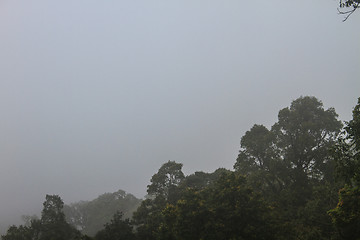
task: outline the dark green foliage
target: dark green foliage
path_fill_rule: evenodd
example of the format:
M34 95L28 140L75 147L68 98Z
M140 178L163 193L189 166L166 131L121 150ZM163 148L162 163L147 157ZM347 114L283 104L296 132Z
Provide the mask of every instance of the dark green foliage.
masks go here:
M241 139L241 150L239 154L238 159L234 166L236 170L244 174L248 174L259 170L269 171L273 165L272 162L275 156L275 150L273 147L274 135L264 126L255 124L250 131L247 131L245 135Z
M204 198L208 203L209 209L213 216L213 221L208 223L206 232L208 235L205 239L232 239L273 239L271 226L270 213L270 207L261 199L260 195L256 194L252 189L247 186L246 179L241 175L234 173L230 173L222 176L220 179L207 189L204 192ZM208 233L212 230L212 234Z
M134 214L133 217L134 223L137 227L137 233L138 239L151 240L156 239L159 231L160 226L163 220L162 212L166 205L166 200L162 197L157 197L154 199L147 199L142 202L140 206Z
M358 102L353 111L353 119L347 123L342 134L341 138L339 138L338 143L334 151L334 156L336 164L336 170L337 176L339 180L344 180L346 184L350 185L355 186L360 184L360 99L359 97Z
M59 196L55 195L46 195L46 200L43 204L43 208L40 221L40 225L38 225L38 232L36 235L38 236L38 240L67 240L74 239L80 235L78 231L66 222L64 213L63 212L63 208L64 204L62 200ZM32 226L33 230L37 230L35 226Z
M66 222L64 214L62 210L64 204L62 200L59 196L55 195L46 195L46 200L43 204L43 208L40 220L36 219L30 220L29 226L18 226L20 227L13 226L9 228L6 235L2 236L2 240L67 240L78 239L82 236L76 229Z
M190 188L194 190L200 190L212 184L219 179L222 174L229 173L230 171L226 169L222 168L218 168L215 172L211 173L199 172L195 172L195 173L185 177L185 179L184 179L179 187L182 189Z
M163 222L163 217L162 212L168 202L173 203L177 201L181 195L181 191L179 187L185 177L182 171L182 164L173 161L169 161L162 165L156 174L153 175L151 179L151 184L147 186L147 191L150 197L150 198L143 201L133 216L134 223L137 227L137 235L138 239L151 240L159 238L161 226Z
M124 217L129 218L133 215L132 214L137 208L140 204L141 200L137 198L131 194L129 194L122 190L112 193L106 193L101 195L97 198L91 201L84 201L76 203L69 205L65 205L64 210L65 215L68 222L80 229L82 233L90 236L94 236L98 231L102 229L104 225L111 220L115 212L120 211L124 214Z
M327 212L327 211L335 206L337 202L337 190L339 186L336 184L324 184L322 185L318 185L313 187L313 193L310 199L309 198L304 206L298 208L298 218L297 225L295 229L297 235L302 235L302 239L337 239L337 234L331 222L331 220Z
M119 212L116 212L113 217L110 223L105 224L104 229L99 231L95 236L95 240L133 240L135 239L135 235L133 232L133 228L128 219L123 220L123 213Z
M280 157L287 169L287 174L289 178L288 188L292 190L294 203L302 205L311 197L313 184L332 179L328 179L332 174L327 171L331 162L330 150L334 145L337 136L342 126L341 122L337 120L337 115L332 107L325 111L321 102L313 97L302 97L292 102L291 107L280 110L278 120L271 129L275 136L275 144L278 150Z
M206 205L202 195L195 191L190 189L189 189L182 194L182 198L175 205L168 204L162 212L164 220L161 229L162 235L159 239L165 239L169 238L174 239L202 239L206 230L206 222L209 221L210 213Z
M61 198L57 195L46 195L46 200L43 204L43 208L41 216L41 223L44 224L50 224L62 222L65 222L65 216L63 212L63 208L64 204Z
M278 236L279 239L329 239L333 234L330 219L326 212L336 205L336 191L337 187L334 183L334 176L333 172L334 162L330 150L334 145L342 124L337 119L337 115L333 108L325 110L321 102L314 97L300 97L292 102L290 107L279 110L278 120L270 130L261 125L255 125L242 137L240 153L234 166L236 171L247 176L248 181L254 190L262 194L267 201L271 203L276 211L275 219L282 230Z
M263 202L258 194L256 194L247 186L245 178L235 173L224 173L219 179L200 191L189 189L185 191L175 205L167 204L166 208L162 211L163 221L159 230L161 234L158 239L210 239L224 240L229 239L273 239L273 233L270 218L270 207Z
M174 186L178 197L176 201L159 194L155 198L145 200L134 214L134 222L136 226L138 239L175 240L187 239L191 240L204 239L225 239L274 239L273 225L271 218L271 209L269 205L261 199L261 196L253 191L247 184L245 177L225 169L219 169L213 173L208 173L198 172L183 179L179 185Z
M333 220L334 225L336 226L342 239L347 240L360 240L360 187L351 187L347 185L339 191L339 201L337 207L328 212Z
M341 122L337 120L337 115L333 108L324 111L322 103L313 97L302 97L292 102L291 107L280 110L278 117L278 122L271 128L276 138L275 143L283 160L287 166L292 168L292 178L295 187L299 187L300 185L307 184L309 179L322 179L326 174L325 169L329 159L329 150L334 144L336 137L342 126Z
M10 226L6 233L6 235L2 236L2 240L28 240L32 239L33 233L31 228L24 226L20 225L19 227L15 226Z
M168 161L167 163L163 164L156 174L153 175L151 179L151 184L146 187L148 187L147 191L149 195L156 197L162 196L166 199L170 198L176 198L176 194L177 188L185 177L182 171L182 163L177 163L173 161Z
M292 102L290 108L284 108L279 113L279 119L270 130L261 125L254 125L252 129L247 132L241 140L241 149L237 160L234 166L236 174L224 169L213 173L197 172L184 178L182 176L174 185L169 181L167 168L163 167L152 178L152 184L148 186L148 193L155 197L143 202L134 217L139 239L278 239L299 239L303 240L318 239L338 239L327 213L327 211L335 206L338 186L334 181L334 161L330 151L334 145L342 124L337 119L337 115L332 108L325 110L321 102L313 97L301 97ZM168 162L169 166L177 164Z
M193 198L192 191L206 189L212 185L224 174L230 172L229 170L219 169L212 173L197 172L185 178L181 170L182 164L169 161L162 166L157 173L151 179L152 184L148 186L148 192L152 197L145 200L134 214L133 219L136 226L137 234L138 239L196 239L201 236L194 233L195 230L199 231L201 222L206 220L205 216L192 213L198 204L197 198Z
M275 139L275 135L264 126L262 125L254 125L241 139L241 148L237 159L234 168L236 171L246 176L249 180L249 184L251 184L253 188L260 190L264 194L277 198L279 193L284 187L287 182L289 182L289 177L286 171L286 166L280 157L279 152L274 143Z
M353 119L347 123L345 130L336 147L334 152L334 156L336 163L336 170L339 180L343 180L346 184L339 192L339 200L337 206L329 212L333 222L337 229L342 239L360 239L360 181L360 97L356 106L353 111Z
M284 191L291 191L295 201L299 204L304 204L311 194L311 185L315 182L332 180L332 173L331 168L332 164L329 150L334 144L337 135L341 127L341 122L337 120L337 115L332 107L325 111L321 102L313 97L300 97L292 102L290 108L285 108L279 111L278 120L270 130L261 125L256 125L242 137L240 153L234 167L236 171L246 175L255 182L253 184L262 184L261 188L268 194L273 194L277 195Z

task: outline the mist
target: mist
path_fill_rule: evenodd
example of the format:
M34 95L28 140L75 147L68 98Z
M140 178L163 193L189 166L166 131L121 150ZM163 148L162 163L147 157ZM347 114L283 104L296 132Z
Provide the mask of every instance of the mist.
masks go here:
M31 215L40 211L45 194L58 194L68 203L83 200L90 200L105 192L111 192L122 189L140 198L144 197L151 177L163 163L169 160L183 163L186 175L201 170L209 173L220 167L232 169L239 150L240 137L256 123L270 127L276 121L278 111L290 104L292 100L304 95L317 96L324 104L325 108L334 107L341 120L349 120L360 92L360 34L357 30L360 15L355 13L345 23L342 16L337 14L338 1L327 0L311 1L215 1L211 0L187 1L71 1L14 1L1 1L0 6L0 136L0 183L1 195L0 206L1 226L21 221L21 215Z

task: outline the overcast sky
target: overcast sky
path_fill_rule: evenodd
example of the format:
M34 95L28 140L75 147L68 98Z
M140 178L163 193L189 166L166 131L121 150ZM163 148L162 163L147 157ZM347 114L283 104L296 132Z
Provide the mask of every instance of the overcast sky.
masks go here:
M0 0L0 9L0 211L1 221L19 219L22 214L32 214L33 209L40 208L46 194L59 194L66 203L92 199L103 193L122 189L142 198L151 177L167 160L184 163L184 171L187 175L199 170L211 172L220 167L231 169L237 156L241 136L255 124L263 124L269 127L276 121L279 110L290 105L291 101L301 96L312 95L323 101L325 108L334 107L342 120L348 120L360 94L360 10L343 23L343 16L337 14L338 0L266 0L252 1L230 0L108 0L104 1L86 0Z

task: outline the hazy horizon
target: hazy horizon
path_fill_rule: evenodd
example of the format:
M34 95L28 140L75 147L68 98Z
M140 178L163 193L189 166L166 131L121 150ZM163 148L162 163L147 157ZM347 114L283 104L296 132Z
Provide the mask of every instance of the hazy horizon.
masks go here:
M203 0L193 1L138 0L134 1L73 1L20 0L0 2L0 107L2 111L0 122L0 156L1 160L0 185L1 192L0 225L33 214L33 210L40 209L46 194L59 194L66 203L93 199L103 193L121 189L143 199L152 175L168 160L184 163L183 170L186 175L198 171L211 172L220 167L231 169L236 160L242 135L256 123L269 127L276 122L279 110L290 105L291 101L301 96L314 96L323 102L325 108L334 107L341 120L351 120L352 110L360 96L360 33L356 31L360 16L356 11L345 23L337 11L338 1L330 0L308 1L289 1L281 0L253 2Z

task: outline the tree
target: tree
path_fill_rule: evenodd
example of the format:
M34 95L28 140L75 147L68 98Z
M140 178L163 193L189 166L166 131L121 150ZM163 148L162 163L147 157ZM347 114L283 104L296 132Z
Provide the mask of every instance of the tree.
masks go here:
M284 163L282 162L277 149L274 143L275 139L274 133L269 130L264 126L255 124L241 139L241 146L239 154L234 167L236 171L246 176L253 187L261 189L262 193L268 195L273 195L277 196L279 192L283 187L287 174L284 174Z
M24 226L20 225L19 227L11 226L8 230L6 235L2 236L2 240L65 240L80 239L81 235L76 229L66 222L64 214L62 210L64 204L61 198L57 195L46 195L46 199L43 204L43 208L40 220L35 218L29 220L28 223L29 226Z
M344 187L339 192L339 200L336 208L329 211L329 214L342 239L360 239L360 170L360 99L359 97L358 102L353 111L353 119L347 123L342 136L339 140L334 152L334 156L336 163L336 169L338 178L346 183Z
M330 150L334 144L337 136L342 126L341 122L336 118L338 116L333 108L324 109L322 102L313 97L299 97L292 102L290 108L285 108L279 111L278 118L278 122L274 124L271 131L275 134L275 144L279 152L281 158L288 170L289 175L291 179L291 186L294 190L295 197L304 203L305 198L309 196L309 185L310 181L317 181L327 179L327 174L332 174L329 170L329 164L331 164Z
M228 173L230 174L225 174L214 184L204 191L204 199L208 199L208 209L214 214L211 222L207 224L205 239L246 239L250 240L267 239L269 240L274 238L273 233L271 215L271 207L265 202L264 202L261 196L255 192L247 185L246 178L239 174L235 173Z
M298 98L292 102L290 108L285 108L279 111L278 120L270 130L261 125L255 125L242 137L240 153L234 166L235 170L254 179L261 180L262 187L270 190L277 195L286 188L292 191L295 200L300 204L304 204L306 200L311 194L311 190L310 182L326 180L332 177L331 160L329 151L333 145L342 125L337 119L337 115L333 107L325 110L322 103L314 97L307 96Z
M135 239L135 235L133 232L133 228L129 220L130 219L127 219L123 220L123 213L118 211L114 214L113 218L110 223L106 223L104 229L99 231L95 236L95 240L133 240Z
M260 170L270 170L271 166L271 162L274 158L273 140L273 136L271 132L264 126L255 124L250 130L246 132L244 136L241 139L241 149L238 157L238 161L235 163L234 168L238 171L244 174L255 171Z
M122 190L119 190L113 193L105 193L101 195L95 199L90 201L82 201L68 205L64 205L64 211L67 221L78 229L84 234L91 236L93 236L104 227L104 225L112 219L115 212L120 211L124 214L123 218L130 218L141 202L141 200L130 194Z
M345 183L351 186L360 186L360 99L359 97L358 102L353 111L353 119L348 122L347 123L341 136L338 140L338 142L334 150L334 156L336 164L336 171L338 179L345 181Z
M177 188L185 177L182 171L182 164L174 161L168 161L167 163L163 164L156 174L153 175L151 179L151 184L147 186L148 188L147 190L148 194L157 197L163 197L166 199L172 198L176 193Z
M182 164L173 161L169 161L162 165L156 174L153 175L151 179L151 184L147 186L147 191L149 195L149 198L142 202L138 209L134 212L133 217L134 222L137 227L137 236L139 239L150 240L154 240L159 238L161 225L163 222L163 217L162 212L167 203L175 203L179 199L181 192L179 186L185 177L182 171Z
M164 221L161 226L160 233L160 239L181 239L194 240L203 239L206 231L206 227L211 215L203 195L202 196L202 191L198 191L189 188L182 193L181 199L174 205L168 203L162 213L164 217Z
M57 195L46 195L46 199L44 203L43 204L43 208L41 216L41 220L42 224L49 224L61 222L65 222L65 215L63 211L64 204L61 198Z
M157 237L161 223L162 223L163 219L161 212L165 208L166 204L166 200L162 197L158 197L154 199L147 199L142 202L138 209L134 212L133 217L134 224L136 225L136 234L138 239L147 240L155 240Z
M173 239L177 240L186 239L193 240L204 239L211 240L246 239L250 240L273 239L273 234L270 214L271 210L258 194L254 192L247 186L245 177L241 176L240 174L231 172L232 173L225 173L216 181L199 191L190 188L186 190L176 204L167 204L162 213L163 217L163 221L160 227L160 239Z
M148 186L148 193L151 194L150 198L143 201L133 216L134 223L136 224L136 234L138 239L150 240L193 239L204 239L206 231L205 227L210 215L208 214L210 210L207 208L204 191L217 182L222 176L230 173L231 171L221 168L212 173L197 172L186 177L180 172L182 165L174 162L169 162L164 164L152 178L152 184ZM171 186L169 194L163 194L168 187ZM170 177L166 174L171 174L176 177ZM174 180L170 183L169 179L177 179L179 180ZM149 188L156 185L156 188Z
M327 209L336 206L337 185L334 184L334 161L330 150L335 145L337 137L342 125L337 119L337 114L333 108L324 109L322 102L314 97L305 96L292 101L291 105L279 111L278 120L270 130L261 125L255 125L242 137L240 151L234 167L236 171L247 176L248 183L256 192L260 192L272 205L276 211L277 219L282 230L284 239L327 239L332 234L331 227L331 222L327 214Z
M64 204L61 198L57 195L46 195L46 199L43 204L43 208L41 216L38 237L39 235L39 240L65 240L74 239L80 236L80 233L76 229L66 222L65 217L65 213L64 215L63 208Z

